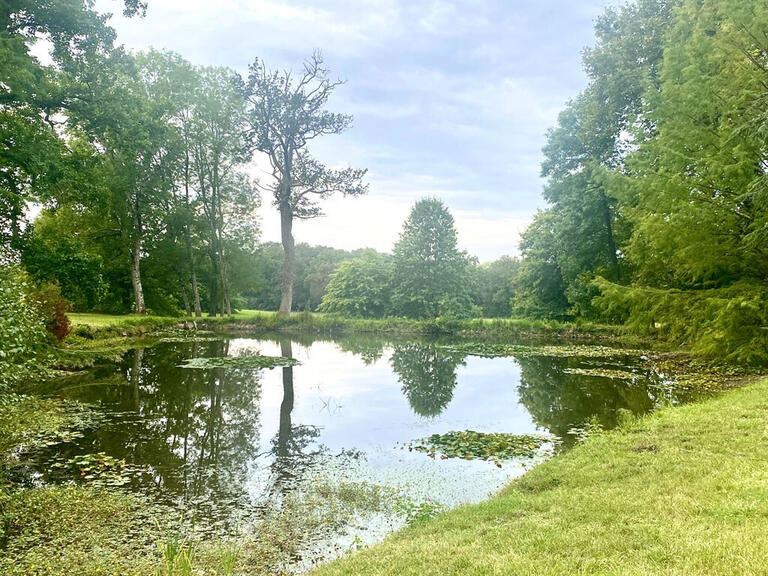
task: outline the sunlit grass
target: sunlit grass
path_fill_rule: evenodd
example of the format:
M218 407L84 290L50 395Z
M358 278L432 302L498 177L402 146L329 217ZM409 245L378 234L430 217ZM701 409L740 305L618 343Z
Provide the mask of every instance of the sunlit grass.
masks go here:
M439 575L496 574L549 576L583 574L639 575L697 575L768 574L768 410L768 379L699 404L663 409L638 421L630 421L617 431L595 435L572 451L539 466L486 503L463 507L398 533L383 543L313 572L314 576L367 575Z

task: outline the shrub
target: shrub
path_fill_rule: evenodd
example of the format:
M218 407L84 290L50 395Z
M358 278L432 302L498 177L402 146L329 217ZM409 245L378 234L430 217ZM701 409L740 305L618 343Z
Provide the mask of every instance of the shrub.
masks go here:
M45 321L45 328L59 341L63 340L71 331L71 325L67 313L70 308L70 303L61 296L61 288L57 282L45 282L38 290L34 292L33 296Z
M37 356L46 349L48 340L45 327L45 320L36 303L29 293L29 280L25 272L17 265L0 266L0 391L6 390L23 381L41 375L43 370L37 361Z
M692 352L711 357L722 357L731 361L755 365L768 363L768 290L763 286L740 282L724 288L693 290L661 289L647 287L623 286L598 278L595 282L601 293L594 301L596 306L612 317L625 319L626 326L635 333L655 336L675 344L688 346Z

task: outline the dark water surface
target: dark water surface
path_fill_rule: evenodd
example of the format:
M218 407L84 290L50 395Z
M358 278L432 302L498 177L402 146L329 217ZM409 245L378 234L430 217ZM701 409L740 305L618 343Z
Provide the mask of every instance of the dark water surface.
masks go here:
M554 451L569 447L588 424L612 428L625 410L637 415L651 410L662 401L680 401L667 381L649 371L637 354L606 358L529 356L488 359L446 351L430 342L384 342L368 339L297 341L241 337L214 341L163 343L128 354L122 363L56 382L51 394L100 406L109 416L104 424L72 442L46 448L32 463L34 483L83 481L83 472L70 464L77 456L102 453L127 463L123 489L136 490L165 503L187 507L203 522L224 530L238 530L254 516L282 507L290 494L305 494L328 482L383 487L410 503L381 513L356 515L355 519L311 537L302 545L306 553L291 560L300 570L315 561L337 555L356 543L371 542L404 524L409 513L423 505L448 507L484 499ZM409 442L437 433L469 429L482 432L542 434L553 438L537 457L502 462L501 468L489 461L433 458L403 446ZM177 366L193 357L232 356L255 353L296 357L301 365L270 370L230 369L192 370Z

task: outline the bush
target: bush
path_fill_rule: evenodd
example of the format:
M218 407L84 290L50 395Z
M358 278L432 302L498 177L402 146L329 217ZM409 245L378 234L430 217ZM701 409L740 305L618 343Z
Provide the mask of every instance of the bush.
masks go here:
M0 391L5 391L25 380L40 376L44 371L37 360L38 355L46 350L48 338L45 327L45 320L36 302L29 294L29 279L25 272L17 265L0 266Z
M36 302L41 313L45 320L45 328L59 341L63 340L71 331L71 325L67 313L70 309L70 303L61 296L61 288L57 282L45 282L38 290L34 292L33 297Z
M768 290L763 286L740 282L727 287L703 290L660 289L647 287L620 286L599 277L595 282L601 293L594 301L595 305L611 317L624 319L628 328L638 334L655 336L675 344L688 346L692 352L713 358L722 357L730 361L754 365L768 365Z
M342 262L331 277L318 311L355 317L384 317L389 313L391 306L392 265L390 257L370 251L357 258Z

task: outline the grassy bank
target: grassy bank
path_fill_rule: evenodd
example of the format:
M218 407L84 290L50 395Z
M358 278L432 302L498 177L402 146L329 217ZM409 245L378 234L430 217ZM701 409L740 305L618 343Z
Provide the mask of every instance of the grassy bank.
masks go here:
M366 575L433 575L504 574L569 575L578 574L664 575L768 574L768 451L768 380L763 380L702 403L662 410L610 433L595 435L580 447L539 466L486 503L463 507L395 534L384 543L314 571L313 576Z
M351 318L315 313L294 313L290 315L281 315L275 312L248 310L242 310L230 316L210 317L206 315L196 321L199 327L224 331L257 333L263 332L308 333L339 336L353 333L403 336L454 335L461 338L484 339L525 339L534 340L563 339L595 342L604 341L633 343L637 340L618 327L586 323L564 323L523 319L417 320L402 318L369 319ZM120 316L100 314L69 314L76 334L90 332L95 335L142 334L152 330L162 329L194 320L190 317L171 318L152 316Z

